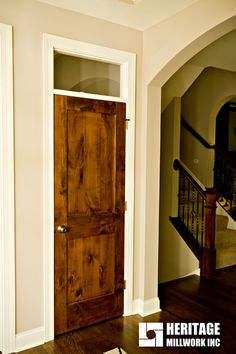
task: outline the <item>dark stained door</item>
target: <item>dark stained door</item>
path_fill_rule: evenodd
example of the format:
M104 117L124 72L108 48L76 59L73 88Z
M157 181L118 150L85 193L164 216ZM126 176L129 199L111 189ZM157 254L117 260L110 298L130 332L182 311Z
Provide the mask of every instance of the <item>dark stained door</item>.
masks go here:
M122 315L123 311L124 267L124 216L125 194L125 103L120 103L55 95L54 99L55 139L55 176L54 180L55 188L55 315L55 335L62 333L107 319Z

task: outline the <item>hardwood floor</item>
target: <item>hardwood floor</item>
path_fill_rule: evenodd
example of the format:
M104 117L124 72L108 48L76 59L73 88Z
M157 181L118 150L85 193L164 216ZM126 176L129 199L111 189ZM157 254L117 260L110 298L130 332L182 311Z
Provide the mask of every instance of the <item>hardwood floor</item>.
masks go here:
M226 353L232 354L236 352L236 266L218 270L215 277L210 280L201 280L195 275L164 284L159 287L159 293L162 311L153 315L143 318L137 315L133 316L119 318L101 323L100 324L59 336L53 341L32 349L21 352L21 354L99 354L112 349L118 346L122 347L128 354L145 353L170 353L174 354L211 353L221 354ZM182 347L170 348L166 347L160 348L138 348L138 326L139 322L220 322L221 328L221 346L218 348L180 348Z

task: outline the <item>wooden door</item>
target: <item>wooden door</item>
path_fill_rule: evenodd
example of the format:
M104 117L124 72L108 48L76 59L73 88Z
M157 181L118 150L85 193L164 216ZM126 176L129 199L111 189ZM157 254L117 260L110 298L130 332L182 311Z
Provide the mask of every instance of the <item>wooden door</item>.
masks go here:
M107 319L122 315L123 311L124 267L124 222L125 190L125 103L120 103L55 95L54 99L55 109L55 251L55 335Z

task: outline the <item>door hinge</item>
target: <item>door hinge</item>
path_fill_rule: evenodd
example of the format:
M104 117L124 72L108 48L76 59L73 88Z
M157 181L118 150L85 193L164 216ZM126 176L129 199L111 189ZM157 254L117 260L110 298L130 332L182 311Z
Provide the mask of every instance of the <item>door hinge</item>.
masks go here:
M124 291L126 288L126 280L124 280Z
M125 211L127 211L127 201L125 201Z
M125 120L126 124L126 131L129 127L129 125L130 119L126 118Z

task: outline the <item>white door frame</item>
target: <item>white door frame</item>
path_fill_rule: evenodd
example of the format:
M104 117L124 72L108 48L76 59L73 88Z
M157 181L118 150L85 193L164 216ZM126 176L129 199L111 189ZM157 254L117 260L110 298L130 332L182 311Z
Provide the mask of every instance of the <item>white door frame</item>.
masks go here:
M14 160L13 105L13 83L12 40L12 26L0 23L0 350L4 354L14 351L15 331L15 254L14 250L15 240L15 236L14 199Z
M44 89L43 93L44 101L44 188L44 219L43 223L44 243L44 312L45 342L54 339L54 137L53 97L54 81L54 50L58 52L120 65L120 97L126 104L126 118L130 119L126 137L126 199L128 207L125 216L125 271L126 289L124 293L124 314L128 315L133 313L133 236L134 202L134 144L135 122L135 77L136 55L131 53L64 38L47 34L43 34L43 49Z

